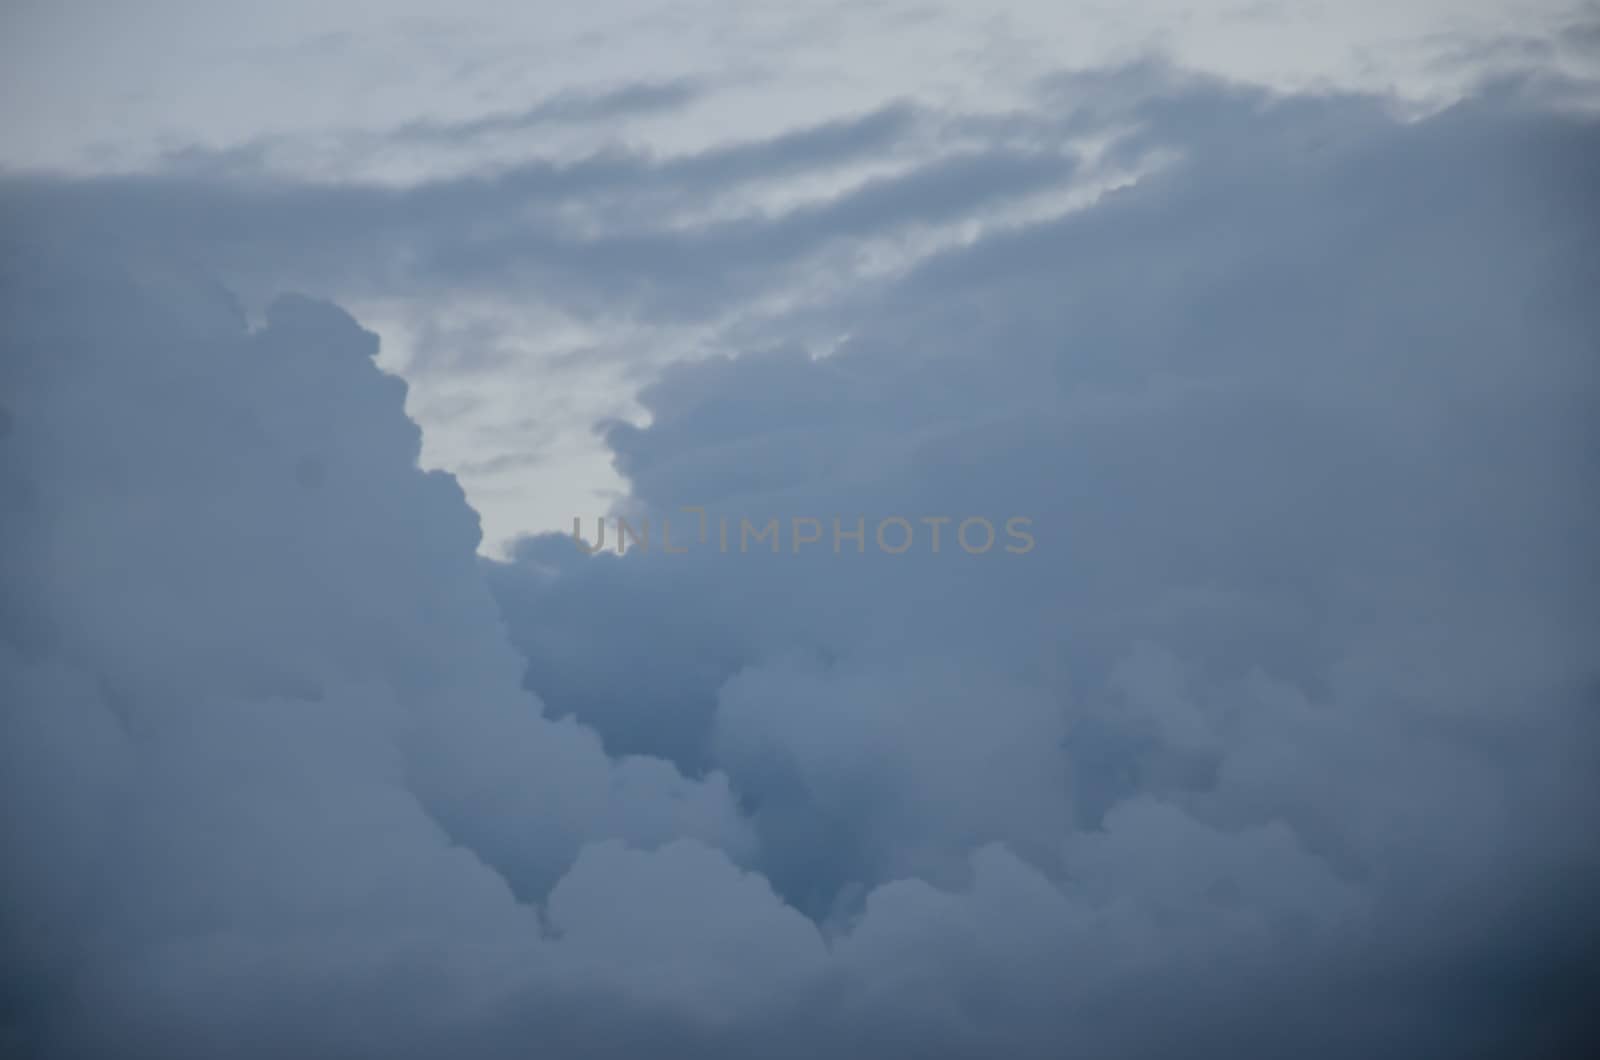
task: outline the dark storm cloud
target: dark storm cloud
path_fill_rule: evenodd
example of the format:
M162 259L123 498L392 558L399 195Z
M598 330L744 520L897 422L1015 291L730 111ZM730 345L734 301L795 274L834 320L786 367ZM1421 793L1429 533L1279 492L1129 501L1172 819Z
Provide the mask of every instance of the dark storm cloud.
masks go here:
M1407 124L1366 98L1288 97L1125 71L1065 121L1122 129L1130 157L1167 150L1179 161L1079 212L952 248L829 308L844 343L823 359L793 345L673 368L643 393L649 426L610 425L605 436L632 490L622 510L691 537L692 515L867 520L866 549L736 554L583 556L567 537L530 537L507 565L478 560L476 518L450 475L421 471L403 384L373 366L377 339L328 302L284 297L254 331L210 267L469 288L496 270L559 262L574 293L648 287L652 314L706 312L833 243L955 219L1078 174L1057 141L973 143L815 206L663 234L623 213L609 235L579 242L557 225L481 233L508 206L659 200L893 150L929 126L902 113L673 162L617 155L393 192L158 176L70 182L12 178L0 190L5 337L0 452L0 725L0 846L0 1025L14 1050L46 1056L1017 1056L1548 1056L1586 1028L1597 921L1583 900L1600 876L1587 813L1596 793L1595 372L1600 136L1591 120L1550 114L1507 92ZM1029 516L1038 546L1024 555L922 549L890 557L869 543L879 517Z

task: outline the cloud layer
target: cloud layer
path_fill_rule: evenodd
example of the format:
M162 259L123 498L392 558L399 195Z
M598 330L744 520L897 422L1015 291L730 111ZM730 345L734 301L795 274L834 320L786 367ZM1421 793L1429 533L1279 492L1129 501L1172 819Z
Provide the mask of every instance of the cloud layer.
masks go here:
M1078 172L1056 144L951 157L778 215L547 249L537 222L503 239L477 239L483 213L548 185L639 201L786 164L784 142L676 163L617 160L393 194L246 188L198 177L5 185L0 668L4 816L0 908L6 1045L45 1056L998 1055L1535 1055L1572 1042L1592 1001L1596 672L1595 497L1599 140L1591 119L1555 114L1506 88L1411 124L1364 98L1266 95L1133 72L1054 85L1129 164L1160 155L1170 164L1087 208L959 241L828 307L817 329L847 336L824 357L793 345L671 368L643 394L649 425L611 424L605 439L631 489L622 513L688 531L697 505L712 519L1030 518L1031 552L814 549L584 557L565 536L529 537L506 564L478 559L478 522L451 476L421 470L403 384L374 365L378 339L329 302L285 296L254 326L211 270L257 253L268 270L382 259L380 244L443 283L535 263L596 297L607 283L662 320L737 297L833 240L943 221ZM799 157L903 141L928 116L898 109L809 135Z

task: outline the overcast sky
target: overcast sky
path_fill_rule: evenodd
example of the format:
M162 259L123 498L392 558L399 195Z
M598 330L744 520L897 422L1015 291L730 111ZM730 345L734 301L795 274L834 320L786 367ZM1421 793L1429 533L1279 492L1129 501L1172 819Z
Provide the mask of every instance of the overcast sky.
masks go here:
M334 2L125 4L70 2L9 4L1 56L0 166L81 174L201 168L252 177L388 187L493 172L539 160L557 165L620 150L659 160L690 157L899 107L920 108L921 125L820 166L800 157L732 186L687 182L671 212L584 220L635 232L785 208L957 149L958 140L926 126L1037 111L1041 79L1159 57L1183 68L1279 89L1379 91L1398 107L1437 108L1500 70L1590 70L1589 38L1571 33L1593 6L1554 0L1403 0L1198 5L1170 0L1123 3L716 3ZM840 288L908 265L936 239L963 239L1006 218L1005 206L1055 213L1084 202L1043 181L889 233L850 231L821 276L814 268L717 293L669 320L607 295L602 275L574 290L528 272L437 279L425 285L271 273L241 292L256 314L277 291L307 287L343 301L385 336L381 363L412 383L409 411L425 428L425 463L456 472L485 523L485 551L498 555L515 535L557 529L625 491L591 425L612 417L640 419L636 390L661 364L800 339L824 352L838 336L797 333L785 313L833 313ZM521 219L510 206L475 223L512 229Z
M1592 6L1545 3L1136 4L10 3L0 16L0 1009L0 1054L47 1058L510 1057L1559 1057L1597 1035L1600 739L1600 376L1600 17ZM647 542L619 555L620 517Z

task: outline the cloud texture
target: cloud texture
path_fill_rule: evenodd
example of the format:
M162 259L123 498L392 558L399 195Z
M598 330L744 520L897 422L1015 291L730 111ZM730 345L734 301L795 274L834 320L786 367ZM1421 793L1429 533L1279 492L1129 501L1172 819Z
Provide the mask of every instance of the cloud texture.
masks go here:
M633 519L767 518L1029 517L1037 544L1027 554L814 549L586 557L559 534L526 538L507 564L479 560L477 519L450 475L422 471L402 383L374 366L378 339L330 303L289 295L253 325L210 270L284 220L324 217L394 235L421 269L465 279L534 259L598 296L608 276L662 319L740 294L829 241L940 220L1076 171L1055 150L985 151L770 218L546 253L537 240L463 241L482 200L435 190L366 214L355 199L302 201L223 187L196 202L171 185L6 184L1 435L1 984L6 1045L43 1056L1017 1056L1538 1055L1575 1042L1593 999L1597 646L1595 441L1600 145L1592 120L1552 113L1505 89L1412 124L1361 98L1268 96L1209 85L1135 87L1126 75L1059 83L1129 162L1160 154L1167 166L1082 210L956 242L810 320L845 339L826 356L785 346L671 368L642 395L650 423L606 429ZM907 133L895 111L829 133L830 150Z

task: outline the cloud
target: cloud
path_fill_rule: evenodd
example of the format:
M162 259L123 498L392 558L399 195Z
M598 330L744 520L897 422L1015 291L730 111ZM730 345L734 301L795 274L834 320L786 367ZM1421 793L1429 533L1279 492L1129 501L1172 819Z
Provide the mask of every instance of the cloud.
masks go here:
M576 301L644 297L654 285L668 288L675 300L707 298L704 282L731 283L740 268L777 268L848 224L900 224L1005 190L1009 181L1028 183L1048 176L1038 160L1024 157L978 158L902 178L903 184L878 184L826 205L769 219L747 217L673 235L660 222L743 187L854 164L891 149L916 121L915 110L898 103L861 117L818 125L751 143L720 145L695 154L664 158L620 147L572 159L534 159L493 172L441 178L402 188L373 184L317 182L189 167L166 173L64 179L27 174L4 177L10 225L48 241L70 231L85 239L111 237L139 253L198 264L257 290L275 290L290 276L367 294L522 287L532 275ZM684 255L703 257L691 276L673 280Z
M6 800L31 809L6 824L6 980L34 992L24 1042L45 1051L103 1048L127 1034L127 1055L163 1052L166 1032L223 1049L264 1004L295 1020L324 1005L364 1005L366 975L388 979L393 962L423 962L377 990L389 1005L425 982L436 962L464 961L468 980L539 946L542 927L528 900L545 896L587 843L611 837L648 847L676 837L701 837L744 857L749 837L722 777L691 781L657 759L608 760L591 731L542 718L538 701L518 687L519 668L475 564L476 520L449 476L417 470L418 432L402 413L404 386L371 363L378 341L330 304L284 298L253 333L227 298L183 275L41 255L27 258L28 282L8 290L6 388L18 411L5 443L5 482L15 498L5 529ZM448 1008L476 1003L480 990L464 979L437 998ZM309 991L317 967L350 977L324 1000ZM218 1026L188 1026L190 1006L216 1003ZM322 1025L316 1052L343 1033Z
M537 245L461 234L507 203L602 193L678 195L716 171L733 180L900 142L900 116L679 165L607 158L404 191L248 187L175 178L5 184L0 535L0 799L0 918L5 1045L40 1056L796 1055L1538 1055L1583 1032L1597 927L1592 913L1596 587L1583 576L1598 520L1593 487L1595 211L1600 144L1592 121L1494 95L1409 123L1367 98L1289 97L1129 75L1097 99L1129 157L1167 153L1173 164L1078 211L966 239L826 308L843 341L823 357L793 344L671 368L641 396L650 422L604 435L632 489L619 510L695 541L689 553L585 557L563 536L527 538L508 564L479 560L477 519L450 475L422 470L404 384L375 365L378 339L331 302L284 296L254 326L211 266L262 254L274 270L330 255L356 269L386 239L426 253L425 273L465 286ZM968 218L1000 199L1074 177L1080 163L1056 147L949 157L774 217L585 244L582 283L684 274L663 296L721 304L741 267L773 275L829 240ZM720 518L864 520L863 546L720 552L681 505ZM1031 519L1033 550L969 554L949 537L965 517ZM889 556L869 536L888 515L913 522L917 547ZM924 517L951 518L937 553Z
M1590 184L1600 168L1592 124L1532 109L1512 95L1473 100L1423 121L1399 122L1370 101L1182 88L1116 108L1147 147L1166 146L1182 161L1082 211L938 253L848 312L849 338L824 357L790 349L674 367L642 395L649 425L613 424L605 435L631 491L620 513L691 544L689 554L581 557L568 538L534 538L489 571L513 635L553 709L594 723L610 747L667 754L687 768L723 767L746 800L777 893L835 933L837 962L874 955L858 982L861 1039L956 1055L1044 1051L1058 1041L1117 1042L1116 1056L1313 1048L1252 998L1279 998L1275 980L1359 1006L1326 1054L1386 1048L1398 1019L1439 1049L1494 1053L1538 1022L1523 992L1475 1020L1466 1013L1489 954L1509 944L1529 966L1560 967L1561 928L1513 928L1500 912L1524 902L1556 914L1555 878L1589 878L1595 866L1573 817L1592 799L1594 584L1575 580L1593 535L1594 312L1579 292L1596 267ZM935 554L926 517L1030 517L1038 546L1027 555L967 555L950 540ZM780 552L700 541L699 506L711 526L779 520ZM917 547L888 556L869 528L891 515L915 524ZM979 920L988 870L1021 889ZM868 541L834 551L829 523L861 518ZM795 518L829 526L820 544L794 546ZM1333 1009L1294 1001L1298 1019L1320 1026ZM1228 967L1189 1002L1178 984ZM1385 967L1397 970L1393 995L1370 996ZM1138 1024L1159 1011L1172 1036ZM1063 994L1096 1014L1060 1011Z
M555 93L519 110L490 113L462 119L416 118L381 131L351 129L324 133L324 147L347 161L420 148L436 151L469 149L485 141L513 138L520 134L588 126L618 127L630 119L663 115L689 107L707 94L707 85L693 78L634 82L588 91L569 90ZM190 144L163 152L160 161L162 170L202 181L256 180L274 171L274 158L305 146L301 139L287 133L254 138L221 148Z
M486 135L525 131L542 125L606 121L679 108L691 103L703 93L704 87L688 78L661 82L640 82L600 91L559 93L518 112L490 115L462 121L415 120L401 125L390 134L394 139L429 142L466 140Z

